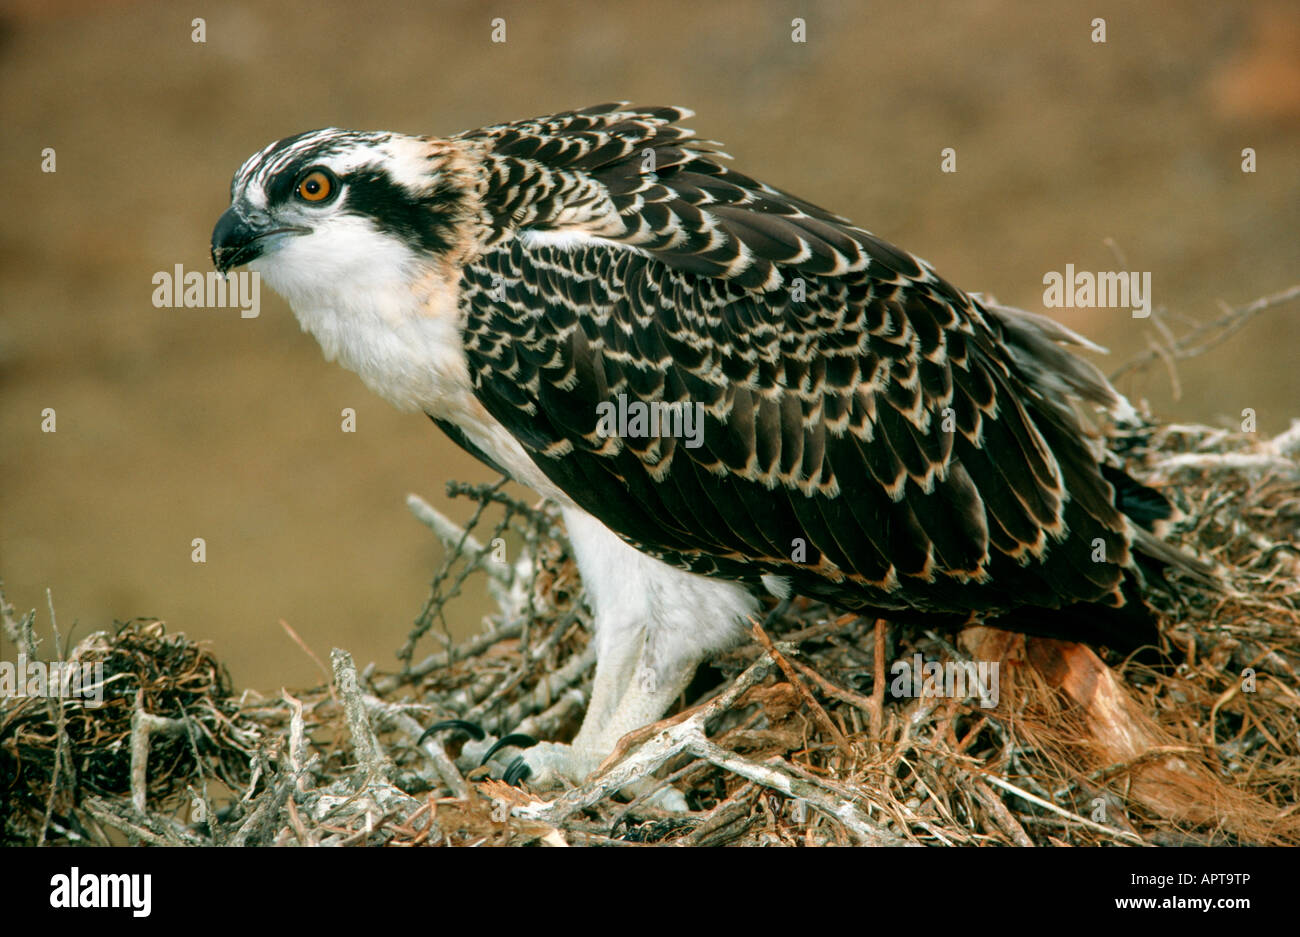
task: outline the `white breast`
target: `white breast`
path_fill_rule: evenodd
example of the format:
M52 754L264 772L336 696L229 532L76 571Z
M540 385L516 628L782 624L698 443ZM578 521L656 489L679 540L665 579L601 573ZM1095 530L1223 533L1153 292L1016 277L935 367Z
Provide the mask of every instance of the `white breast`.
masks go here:
M424 412L459 426L471 441L519 481L565 505L573 503L546 478L518 442L482 406L472 392L462 340L456 280L441 274L395 239L378 233L362 219L331 222L328 232L289 237L276 249L248 265L289 302L303 329L316 337L325 356L359 375L369 388L402 410Z

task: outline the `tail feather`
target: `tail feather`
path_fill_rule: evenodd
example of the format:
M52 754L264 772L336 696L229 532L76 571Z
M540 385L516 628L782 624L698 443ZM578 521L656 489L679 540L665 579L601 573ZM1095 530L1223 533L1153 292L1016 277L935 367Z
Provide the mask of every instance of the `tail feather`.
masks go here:
M1176 569L1206 587L1223 589L1212 568L1159 538L1156 532L1161 522L1174 517L1174 507L1160 492L1141 483L1109 463L1103 440L1099 435L1088 441L1100 465L1101 474L1114 490L1114 505L1127 519L1127 534L1132 547L1132 564L1125 569L1121 591L1126 603L1120 608L1080 603L1039 617L1052 619L1035 625L1033 609L1020 610L1002 618L1012 627L1029 633L1080 640L1128 651L1158 641L1155 617L1142 596L1149 587L1171 590L1163 575L1168 568ZM984 297L981 305L1001 326L1006 346L1017 366L1041 396L1044 404L1066 417L1069 424L1076 425L1074 403L1082 401L1105 407L1119 423L1136 422L1137 412L1094 365L1074 353L1074 349L1106 350L1047 317L1001 305Z
M1102 463L1101 474L1114 489L1116 507L1133 522L1145 530L1154 532L1157 522L1170 519L1174 513L1173 506L1162 493L1137 481L1120 469Z

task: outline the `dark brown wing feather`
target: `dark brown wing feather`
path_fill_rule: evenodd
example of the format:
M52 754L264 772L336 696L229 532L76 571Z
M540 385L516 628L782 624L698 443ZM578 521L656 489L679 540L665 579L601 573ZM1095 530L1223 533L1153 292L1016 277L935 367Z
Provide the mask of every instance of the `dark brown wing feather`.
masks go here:
M1025 606L1118 605L1130 548L1124 520L1073 411L1045 395L1032 366L1049 353L1031 347L1041 336L1018 314L1007 318L943 281L924 263L836 216L724 167L716 149L675 124L686 112L672 107L634 111L609 105L465 134L486 149L492 239L462 279L466 348L477 395L561 489L632 544L681 567L755 583L766 573L790 578L796 591L905 618L958 619ZM601 438L598 406L621 396L631 403L701 404L705 415L701 446L671 437ZM529 231L586 235L570 246L529 242Z

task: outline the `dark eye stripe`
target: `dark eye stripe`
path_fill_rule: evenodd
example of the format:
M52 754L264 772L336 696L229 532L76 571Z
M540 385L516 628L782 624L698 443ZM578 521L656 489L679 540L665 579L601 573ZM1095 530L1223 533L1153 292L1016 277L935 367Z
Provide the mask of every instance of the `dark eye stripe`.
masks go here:
M297 185L303 176L305 167L296 167L291 167L270 177L267 187L268 204L273 207L291 200Z
M431 252L448 250L452 241L452 225L462 210L460 197L452 185L438 185L422 197L413 196L406 188L396 183L385 173L372 167L351 173L338 183L346 187L345 208L352 213L368 217L378 228Z

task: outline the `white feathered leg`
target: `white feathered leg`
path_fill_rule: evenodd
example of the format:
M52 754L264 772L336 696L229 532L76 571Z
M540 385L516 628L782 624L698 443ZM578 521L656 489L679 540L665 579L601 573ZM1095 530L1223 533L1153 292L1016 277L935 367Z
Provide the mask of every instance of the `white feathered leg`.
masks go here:
M597 666L588 712L572 746L543 742L522 755L532 772L529 782L545 786L561 777L580 782L608 756L623 735L660 719L689 683L699 663L711 653L733 645L744 637L748 617L756 612L759 603L743 586L678 570L627 545L594 518L578 509L565 509L564 516L594 616ZM658 800L664 806L686 809L680 794L672 790Z

